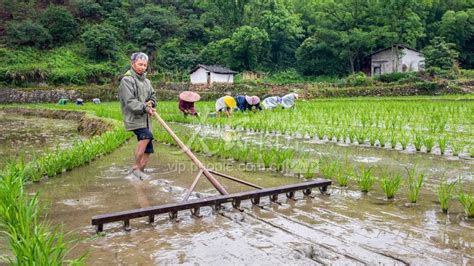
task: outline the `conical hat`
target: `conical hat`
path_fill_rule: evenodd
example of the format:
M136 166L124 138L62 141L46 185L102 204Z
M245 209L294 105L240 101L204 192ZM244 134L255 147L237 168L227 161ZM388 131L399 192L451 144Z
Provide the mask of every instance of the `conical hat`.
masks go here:
M245 98L248 104L253 105L255 105L259 103L260 102L260 98L257 96L245 96Z
M228 107L233 108L237 107L236 106L236 102L235 99L231 96L224 96L224 101Z
M184 101L191 102L196 102L200 100L200 95L194 92L190 91L185 91L181 93L180 92L179 98Z

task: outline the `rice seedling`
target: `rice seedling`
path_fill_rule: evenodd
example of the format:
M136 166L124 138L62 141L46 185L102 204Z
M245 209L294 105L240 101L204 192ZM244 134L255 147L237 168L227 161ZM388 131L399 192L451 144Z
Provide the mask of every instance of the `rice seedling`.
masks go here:
M275 154L270 151L264 151L261 153L261 157L263 162L264 167L268 169L269 168L271 168L274 156L274 155Z
M426 149L427 153L431 153L432 149L433 149L434 145L435 142L433 137L429 136L428 136L424 138L424 142L423 143Z
M455 182L449 183L448 184L447 180L442 179L439 186L438 191L438 199L440 203L441 208L444 213L448 213L449 203L453 197L453 190L456 183Z
M408 174L407 179L408 187L409 189L408 194L408 198L411 204L412 203L416 203L418 200L420 190L424 182L424 174L421 173L419 174L416 173L416 168L414 167L411 169L407 169Z
M438 146L440 150L441 154L445 154L445 153L447 146L447 140L445 136L443 136L438 138Z
M422 145L423 147L424 139L424 138L421 132L415 132L414 135L414 144L416 151L421 151Z
M327 158L322 158L320 161L320 173L326 178L331 179L334 177L339 166L339 165L338 161L334 160L332 162L329 158L325 157Z
M463 152L465 147L465 143L463 142L452 142L450 146L453 154L454 156L458 156Z
M360 132L357 132L356 137L357 142L359 145L364 144L366 137L366 136L362 131L358 131Z
M393 198L400 187L402 182L402 178L400 174L394 173L388 173L384 172L380 180L381 187L385 194L388 200Z
M286 149L287 150L277 149L273 149L272 152L274 155L274 163L277 171L279 172L283 170L285 166L286 165L293 159L294 155L294 150L290 150Z
M338 166L336 170L335 177L337 182L340 187L347 187L350 178L353 174L353 170L349 167L344 168L340 166Z
M371 146L375 146L376 142L379 138L380 134L378 131L373 131L373 132L369 134L369 141Z
M390 144L392 149L395 149L398 142L397 136L392 132L392 134L390 136Z
M372 167L366 168L365 164L361 164L360 168L360 172L356 174L356 180L362 192L367 193L372 187L375 181L375 178L371 172L373 168Z
M311 161L307 161L305 164L304 178L305 178L309 179L313 177L316 172L317 169L319 165L318 161L317 161L309 160Z
M467 193L462 190L462 188L461 188L458 194L458 197L459 201L463 207L466 215L469 217L467 218L474 218L474 195L471 193Z
M405 133L402 133L400 136L400 143L402 147L403 150L407 150L406 149L410 141L410 137Z
M379 143L381 148L385 147L385 145L387 141L387 134L383 133L380 133L378 137Z

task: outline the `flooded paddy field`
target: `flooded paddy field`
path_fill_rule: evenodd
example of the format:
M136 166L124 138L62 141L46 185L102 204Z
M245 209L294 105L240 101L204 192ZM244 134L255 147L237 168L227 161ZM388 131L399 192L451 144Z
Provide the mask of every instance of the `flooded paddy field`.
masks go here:
M436 175L431 175L421 193L419 201L415 206L408 205L403 192L393 200L385 200L379 187L367 194L359 192L355 186L340 188L334 184L329 189L330 196L313 191L312 199L297 193L297 201L290 200L281 194L277 205L265 198L259 207L243 201L243 211L235 210L229 205L217 213L210 208L201 209L202 218L192 218L189 212L179 212L178 222L172 221L165 215L157 217L154 224L149 225L145 219L131 220L132 232L123 231L121 223L106 225L102 236L97 236L89 221L93 215L173 202L179 202L197 172L186 157L173 146L158 144L147 170L152 177L142 182L126 175L132 161L135 141L131 141L111 154L89 164L38 184L31 184L26 187L30 193L39 192L42 202L49 205L48 220L53 224L63 226L65 230L81 240L70 256L76 256L88 252L87 264L174 264L178 263L195 264L284 264L446 264L469 265L474 263L474 221L466 218L460 204L453 202L447 215L439 208L434 187ZM339 146L331 144L314 144L299 140L291 140L294 147L296 142L302 142L299 147L306 149L315 154L332 152L338 154L344 149L350 160L369 162L385 167L399 168L399 164L410 164L417 160L417 165L433 173L443 171L449 179L462 175L467 181L466 186L473 186L472 178L473 166L470 160L459 160L451 161L445 157L424 154L418 155L379 150ZM218 159L199 154L199 158L209 167L266 187L297 183L304 180L293 176L286 176L274 171L262 171L234 161ZM207 181L201 180L192 198L217 194ZM230 193L247 190L244 186L221 180ZM228 132L242 138L244 133ZM172 125L179 131L179 125ZM257 136L247 135L251 139ZM204 130L204 135L211 135Z
M78 240L69 257L74 258L87 253L86 264L127 264L138 265L161 264L234 264L269 265L293 264L298 265L329 264L381 264L474 265L474 220L468 219L454 192L447 215L441 210L437 193L442 180L453 182L461 180L462 187L455 185L455 192L462 188L471 194L474 189L474 160L469 155L455 156L448 150L443 154L434 148L432 152L414 151L414 147L392 149L363 143L355 145L344 140L332 141L291 131L263 133L224 126L170 123L171 127L190 145L195 141L211 145L212 141L224 143L223 148L234 152L235 146L244 144L259 152L260 160L246 162L229 157L220 151L197 153L198 158L210 168L268 188L282 185L302 182L304 175L291 168L277 171L274 167L264 168L261 156L269 149L295 151L294 161L337 161L342 165L357 169L361 164L374 168L374 174L378 177L385 171L402 174L405 179L407 169L415 168L426 176L416 204L409 204L407 186L404 180L394 199L387 200L378 179L369 193L362 193L356 181L350 177L348 187L340 187L334 177L326 195L315 189L309 198L298 192L294 201L281 194L276 204L263 197L260 206L252 205L249 200L241 203L242 210L235 209L229 204L224 204L224 209L217 211L207 207L201 209L202 218L194 218L189 211L179 212L178 221L169 220L168 215L158 215L150 226L145 218L131 220L131 232L124 231L121 223L105 224L103 234L97 235L90 219L95 215L181 201L197 172L187 157L175 146L155 142L155 150L147 169L151 179L140 181L129 175L136 141L133 137L124 145L112 152L82 166L36 183L29 183L24 186L29 195L39 194L40 204L47 208L45 219L54 226L61 226L70 238ZM116 102L101 105L80 107L95 110L98 115L119 119ZM191 198L200 198L218 194L206 179L201 179ZM183 121L171 110L171 103L163 103L163 117L168 121ZM219 179L231 194L250 189L226 180ZM55 120L54 124L38 130L43 134L64 122L77 135L76 126L70 121ZM0 254L9 254L8 246L0 241ZM67 141L70 137L51 136L46 140ZM315 169L313 177L323 177L321 169ZM158 125L154 126L155 137L163 132ZM74 105L67 109L78 109ZM30 119L19 117L21 121Z
M0 110L0 159L0 170L9 159L15 159L22 155L27 162L33 156L39 156L48 150L53 149L57 147L62 148L68 147L73 142L81 138L77 131L77 124L69 120L53 119L48 118L17 115L10 113L5 113Z

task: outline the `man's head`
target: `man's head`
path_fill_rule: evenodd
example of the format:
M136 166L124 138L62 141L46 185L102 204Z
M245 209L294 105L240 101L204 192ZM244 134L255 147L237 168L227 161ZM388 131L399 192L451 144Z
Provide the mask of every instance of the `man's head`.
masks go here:
M132 68L136 73L140 75L144 74L147 68L148 64L148 57L145 53L139 52L135 53L134 52L131 56L131 64Z

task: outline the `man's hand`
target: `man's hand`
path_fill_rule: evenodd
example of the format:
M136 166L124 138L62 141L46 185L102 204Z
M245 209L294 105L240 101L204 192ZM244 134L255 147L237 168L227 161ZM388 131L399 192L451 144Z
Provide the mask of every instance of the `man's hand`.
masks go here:
M153 113L157 110L151 106L153 106L153 102L152 101L148 101L144 104L146 104L146 111L149 115L153 115Z
M151 107L152 106L147 106L146 111L149 115L153 115L154 112L156 112L156 109Z

